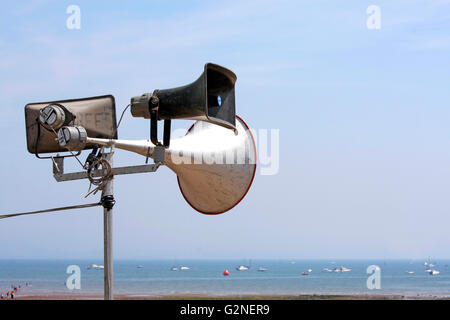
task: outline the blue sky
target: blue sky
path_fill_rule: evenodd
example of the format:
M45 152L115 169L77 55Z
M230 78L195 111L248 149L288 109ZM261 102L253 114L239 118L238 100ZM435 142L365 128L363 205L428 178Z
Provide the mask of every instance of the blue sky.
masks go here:
M115 258L405 258L448 257L450 216L449 211L450 167L449 135L450 97L450 1L140 1L36 1L3 3L0 15L0 132L4 140L0 162L2 180L0 210L3 214L94 201L83 199L88 187L86 181L58 183L52 178L50 161L38 160L26 151L24 106L31 102L114 94L119 113L133 96L159 88L169 88L190 83L201 74L204 63L210 61L226 66L237 74L236 93L237 112L254 129L280 129L280 169L277 175L267 176L257 173L254 183L246 198L231 211L219 216L203 216L192 210L179 193L175 175L166 167L153 174L116 177L115 184L114 242ZM102 216L100 207L64 213L7 219L0 222L0 258L102 258ZM148 136L148 122L127 113L118 135L124 139L142 139ZM66 8L72 4L80 5L81 30L66 29ZM366 7L375 4L381 8L381 30L368 30ZM118 151L116 165L143 164L143 157ZM175 121L174 128L188 128L190 121ZM69 168L78 169L73 160Z

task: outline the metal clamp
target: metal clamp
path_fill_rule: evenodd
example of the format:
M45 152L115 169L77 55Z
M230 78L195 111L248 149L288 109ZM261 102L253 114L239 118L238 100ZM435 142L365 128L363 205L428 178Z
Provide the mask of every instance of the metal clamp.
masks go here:
M116 202L113 195L108 195L101 198L101 204L105 209L110 210L113 208Z

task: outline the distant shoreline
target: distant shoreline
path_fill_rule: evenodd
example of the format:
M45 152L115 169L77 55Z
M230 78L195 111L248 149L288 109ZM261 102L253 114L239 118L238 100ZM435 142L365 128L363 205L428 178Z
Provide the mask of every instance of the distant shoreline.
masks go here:
M114 300L450 300L450 296L422 295L379 294L338 294L334 295L330 294L301 294L297 295L283 294L266 294L222 295L183 294L179 295L144 295L122 294L116 294ZM39 294L37 295L31 295L17 296L14 300L103 300L103 295L94 294L92 295L60 294Z

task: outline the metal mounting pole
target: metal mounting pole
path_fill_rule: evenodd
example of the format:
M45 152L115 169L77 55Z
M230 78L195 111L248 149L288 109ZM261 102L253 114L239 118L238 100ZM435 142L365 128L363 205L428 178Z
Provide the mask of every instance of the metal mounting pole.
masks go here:
M104 300L113 300L113 211L112 207L114 206L115 202L113 194L113 182L114 176L112 176L106 183L102 191L102 202L104 209L104 278ZM112 166L112 152L106 156Z
M110 179L106 181L102 191L101 204L104 208L104 300L113 300L113 253L112 236L113 228L113 207L115 203L113 192L113 181L114 175L119 175L140 173L155 172L165 160L164 146L157 146L154 153L155 163L150 165L128 166L124 167L112 168L112 172ZM89 178L86 171L69 173L64 173L64 157L52 157L53 169L53 173L55 180L59 182L76 180ZM113 167L113 161L114 145L109 154L103 153L103 158L104 156ZM90 173L94 177L99 177L104 176L100 169ZM90 204L84 206L91 206L99 204ZM61 208L55 208L59 210Z

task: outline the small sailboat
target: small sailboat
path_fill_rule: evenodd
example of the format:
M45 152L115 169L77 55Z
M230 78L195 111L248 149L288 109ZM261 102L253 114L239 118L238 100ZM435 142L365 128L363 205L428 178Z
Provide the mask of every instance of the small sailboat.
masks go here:
M138 265L137 264L136 268L140 269L145 267L142 265Z
M173 259L172 268L171 266L170 271L179 271L179 265L177 263L177 259Z
M436 262L433 264L431 261L431 260L429 256L428 261L424 262L424 266L430 268L434 267Z
M432 275L439 275L440 273L440 271L436 270L430 270L429 274Z
M105 266L101 265L92 264L92 265L87 267L86 269L88 270L93 269L98 269L96 270L100 269L104 269L104 267Z
M251 261L250 259L249 264L248 266L244 265L241 265L237 267L236 268L237 271L246 271L250 269L251 265Z
M349 272L352 270L349 268L347 268L343 266L342 266L338 268L335 268L334 267L333 272Z
M311 273L312 271L312 269L310 268L306 270L308 271L306 272Z
M257 271L262 272L264 272L268 270L267 268L263 267L260 266Z
M305 271L300 274L304 276L308 275L310 274L306 271Z
M250 268L247 266L241 265L235 268L237 269L235 270L240 271L246 271Z

